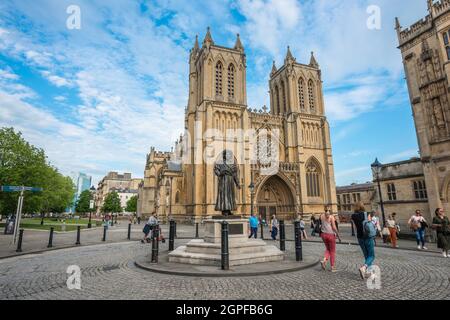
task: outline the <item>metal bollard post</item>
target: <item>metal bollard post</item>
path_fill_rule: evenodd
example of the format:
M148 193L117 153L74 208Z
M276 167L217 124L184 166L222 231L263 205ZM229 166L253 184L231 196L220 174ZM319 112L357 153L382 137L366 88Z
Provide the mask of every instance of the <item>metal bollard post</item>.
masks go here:
M352 234L350 235L355 236L355 233L353 221L351 221L351 230Z
M199 223L196 223L196 233L195 238L199 238Z
M261 239L264 240L264 229L263 231L264 226L261 222L260 228L261 226Z
M174 221L175 223L174 233L174 237L177 238L177 226L176 221Z
M49 239L48 246L46 247L50 248L53 247L53 239L54 227L51 227L50 230Z
M229 252L228 241L229 227L228 222L224 221L222 223L222 228L221 249L221 269L224 270L229 270Z
M6 235L7 234L8 224L9 223L7 219L5 223L4 234Z
M105 224L104 228L103 237L102 241L106 241L106 235L107 227Z
M24 229L20 229L19 232L19 236L17 248L16 252L22 252L22 244Z
M152 234L152 256L151 263L158 263L158 258L159 240L158 242L159 234L159 225L158 225L154 227Z
M171 220L170 222L169 233L169 251L173 251L174 249L174 244L175 226L175 221Z
M128 228L128 232L127 239L130 240L131 240L131 228L132 224L130 223L129 222Z
M81 227L82 226L77 226L77 236L76 245L81 245L80 239Z
M285 227L284 220L280 220L279 224L280 230L280 249L281 251L285 251Z
M295 247L296 257L296 261L301 261L303 260L302 253L302 236L301 232L300 223L301 222L297 221L295 223Z

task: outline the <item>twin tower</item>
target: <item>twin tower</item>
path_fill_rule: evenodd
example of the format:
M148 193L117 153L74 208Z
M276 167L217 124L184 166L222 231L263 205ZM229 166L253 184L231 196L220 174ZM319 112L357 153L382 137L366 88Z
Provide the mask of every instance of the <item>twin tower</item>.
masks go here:
M259 111L248 108L247 99L246 72L247 61L244 47L238 34L234 47L228 48L215 44L209 28L201 46L197 37L189 58L189 95L185 115L186 134L176 142L175 150L171 153L156 152L153 147L147 158L144 183L140 200L141 215L147 215L156 210L161 219L165 217L180 220L198 220L207 216L220 215L214 209L217 192L217 179L213 172L214 164L225 148L234 152L239 169L241 190L237 190L237 214L249 215L252 210L267 220L275 213L279 219L292 220L299 214L309 214L323 212L325 206L329 206L336 212L336 195L329 126L325 116L320 67L312 54L309 64L298 63L288 48L284 64L278 68L273 64L269 80L270 100L270 111L265 106ZM273 170L269 173L264 170L267 166L266 157L276 158L276 163L270 165ZM255 132L255 137L232 135L228 132ZM250 144L253 140L258 142L257 146Z

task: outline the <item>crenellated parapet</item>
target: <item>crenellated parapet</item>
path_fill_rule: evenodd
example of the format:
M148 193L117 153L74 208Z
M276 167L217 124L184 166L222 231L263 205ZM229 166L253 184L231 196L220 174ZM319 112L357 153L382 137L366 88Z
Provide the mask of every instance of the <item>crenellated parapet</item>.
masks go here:
M400 46L424 33L432 28L432 20L433 20L431 15L427 15L425 18L415 23L408 28L403 30L399 29L399 42Z

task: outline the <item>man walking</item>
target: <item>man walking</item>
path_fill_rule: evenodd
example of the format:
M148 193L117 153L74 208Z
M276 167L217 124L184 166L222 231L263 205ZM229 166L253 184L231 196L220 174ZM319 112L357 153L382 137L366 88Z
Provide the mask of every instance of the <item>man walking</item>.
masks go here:
M250 229L251 229L251 233L249 237L249 240L253 235L256 240L257 238L258 225L259 223L258 219L255 214L256 213L252 213L249 219Z

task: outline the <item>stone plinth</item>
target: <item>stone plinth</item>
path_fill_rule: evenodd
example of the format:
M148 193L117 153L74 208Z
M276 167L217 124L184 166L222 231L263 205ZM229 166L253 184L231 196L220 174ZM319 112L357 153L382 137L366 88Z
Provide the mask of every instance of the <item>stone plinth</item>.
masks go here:
M211 266L221 266L221 234L222 222L226 220L229 224L229 265L233 266L267 262L280 261L284 260L284 253L275 246L266 244L263 240L257 239L248 239L248 221L245 219L213 219L204 221L205 227L205 235L204 239L199 239L191 240L187 245L179 247L169 254L169 262L183 263L187 264Z

